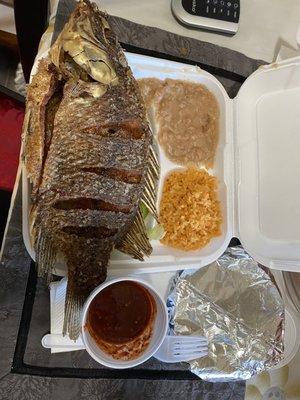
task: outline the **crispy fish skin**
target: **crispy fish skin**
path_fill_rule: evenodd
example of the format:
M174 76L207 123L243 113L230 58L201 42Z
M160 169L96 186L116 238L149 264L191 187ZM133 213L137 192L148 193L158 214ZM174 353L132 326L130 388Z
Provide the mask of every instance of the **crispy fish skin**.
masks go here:
M22 132L24 144L24 149L23 156L27 170L27 174L33 185L32 196L35 196L41 182L42 172L45 156L46 149L51 139L49 130L47 128L50 115L47 115L47 105L59 86L59 78L56 69L48 58L39 61L38 72L34 75L31 83L28 88L26 103L26 113Z
M30 124L25 127L25 164L37 194L34 200L35 214L35 246L38 262L45 270L57 252L63 254L68 268L68 297L71 301L85 298L98 285L105 280L111 251L123 241L135 220L146 183L150 148L153 139L138 86L127 63L122 50L108 24L104 14L86 0L81 0L50 52L50 58L39 64L38 72L31 85L27 108L30 114L35 110L36 133L31 137ZM46 123L47 106L50 117ZM46 84L40 85L41 78Z

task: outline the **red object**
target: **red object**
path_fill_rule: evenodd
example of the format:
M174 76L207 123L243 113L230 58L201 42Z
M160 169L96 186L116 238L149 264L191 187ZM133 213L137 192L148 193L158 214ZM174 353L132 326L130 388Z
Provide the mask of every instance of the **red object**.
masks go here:
M21 141L21 134L24 115L24 106L4 94L0 94L0 189L12 191L14 184L19 161L19 156Z

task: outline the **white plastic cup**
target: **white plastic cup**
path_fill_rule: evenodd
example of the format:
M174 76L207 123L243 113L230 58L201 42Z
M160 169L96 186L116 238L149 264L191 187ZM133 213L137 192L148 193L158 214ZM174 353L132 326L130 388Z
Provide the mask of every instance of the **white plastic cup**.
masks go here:
M291 362L298 352L300 347L299 342L298 335L297 322L299 321L298 317L293 310L286 306L285 311L285 321L284 344L284 357L279 363L269 369L272 370L276 370L283 367Z
M92 358L104 366L116 369L123 369L130 368L142 364L154 355L159 348L166 337L168 326L168 311L165 302L158 292L153 287L143 280L135 277L124 277L120 278L116 278L105 282L96 288L90 295L86 301L83 309L82 322L82 339L86 349ZM127 361L115 359L111 356L100 349L86 327L86 321L90 304L95 297L105 288L116 283L122 281L130 281L135 282L146 288L152 296L156 304L156 315L154 320L153 333L149 344L145 350L136 358L132 360L127 360Z

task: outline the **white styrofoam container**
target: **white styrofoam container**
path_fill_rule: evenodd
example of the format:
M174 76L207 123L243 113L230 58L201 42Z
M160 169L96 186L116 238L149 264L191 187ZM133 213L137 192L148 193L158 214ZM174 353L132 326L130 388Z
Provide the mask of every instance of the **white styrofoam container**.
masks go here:
M219 198L221 202L223 219L222 234L201 250L189 252L178 251L153 241L153 254L142 263L116 251L112 254L110 269L113 274L173 271L184 268L198 268L214 262L225 250L233 236L239 237L244 247L255 260L273 269L300 270L300 188L297 184L297 174L300 169L300 158L298 154L300 147L300 117L299 107L300 101L300 58L296 58L261 68L251 75L242 86L237 97L233 101L229 98L223 86L214 76L196 67L140 55L127 53L127 58L136 78L151 77L181 79L205 84L217 98L220 109L220 136L214 168L210 172L218 178ZM34 260L35 255L29 239L28 212L30 205L30 186L23 167L23 233L25 244L30 255ZM160 148L160 159L161 169L160 188L167 172L179 166L169 161Z
M134 54L127 53L127 58L136 78L148 77L185 79L204 84L216 95L220 108L220 140L214 169L209 172L217 176L219 181L219 196L221 201L223 218L222 235L214 239L202 250L190 252L183 252L164 246L158 241L152 241L153 251L152 255L143 262L138 261L118 251L113 252L110 263L110 272L114 274L154 272L165 271L174 271L185 267L198 268L214 261L225 251L232 235L232 225L231 176L227 173L232 157L231 151L230 134L232 130L232 103L229 99L224 88L214 76L196 67ZM23 197L23 234L26 247L31 257L35 259L34 250L30 240L28 219L30 204L30 184L27 178L25 166L22 171ZM171 170L180 166L173 163L166 158L161 148L159 148L161 171L158 194L158 204L161 193L161 187L166 174ZM62 263L58 262L56 273L64 275L65 269ZM37 68L33 67L32 76Z
M259 69L246 80L234 102L235 118L235 159L236 171L235 194L237 209L237 232L244 247L255 260L273 269L281 269L293 271L300 271L300 188L298 180L298 175L300 171L300 114L299 110L300 98L300 57L291 59Z

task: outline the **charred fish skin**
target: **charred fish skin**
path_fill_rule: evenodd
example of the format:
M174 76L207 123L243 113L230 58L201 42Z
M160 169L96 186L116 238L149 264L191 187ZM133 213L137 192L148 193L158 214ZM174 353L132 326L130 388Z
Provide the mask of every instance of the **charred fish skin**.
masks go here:
M33 97L42 107L36 109L38 123L35 123L34 141L30 139L32 122L25 125L25 166L34 185L33 209L35 245L40 274L50 274L57 253L62 254L68 267L68 285L66 307L65 329L74 339L78 334L78 312L83 301L94 288L105 280L107 267L112 250L116 247L139 259L151 253L151 248L139 210L139 205L142 201L155 212L155 181L158 176L158 163L151 148L153 139L139 90L122 50L108 24L105 15L87 0L81 0L50 51L50 56L39 65L37 76L45 79L45 96ZM27 115L32 113L30 98L27 109ZM38 88L38 79L33 79Z
M22 153L23 160L26 164L27 174L32 183L32 190L31 194L33 199L36 197L39 186L41 182L44 163L50 145L54 120L55 112L58 106L61 95L59 92L60 84L60 80L55 67L48 58L40 60L37 73L33 78L31 83L28 88L26 103L26 112L23 127L22 137L24 145L23 155Z
M52 50L51 56L54 62L59 61L57 66L67 79L64 89L64 95L56 115L52 142L44 172L43 180L40 190L45 216L42 220L46 223L45 230L55 231L59 223L55 212L50 220L47 216L51 208L59 208L63 212L66 206L65 215L59 217L66 222L66 227L70 228L67 222L70 208L81 209L95 209L100 212L93 225L87 226L84 220L79 220L73 227L73 236L80 235L77 225L91 230L101 222L101 214L108 212L115 213L115 223L111 222L110 226L100 225L110 232L101 237L101 231L95 236L95 240L100 238L105 245L105 249L110 253L116 243L121 241L135 217L144 186L144 181L147 170L149 148L152 137L135 81L114 36L110 31L102 13L98 12L86 2L81 2ZM62 229L55 234L60 238L60 251L64 254L77 251L64 244L70 240L70 230ZM78 73L78 66L83 68L88 77ZM99 280L95 279L95 286L103 280L102 272ZM80 286L80 279L76 279L73 287ZM72 265L68 266L68 270L75 270L72 256ZM76 46L80 48L80 60L77 56ZM89 63L88 54L93 53L93 59ZM82 270L83 260L77 257ZM97 256L102 260L103 252ZM71 56L74 56L72 65ZM102 67L104 72L100 73Z

